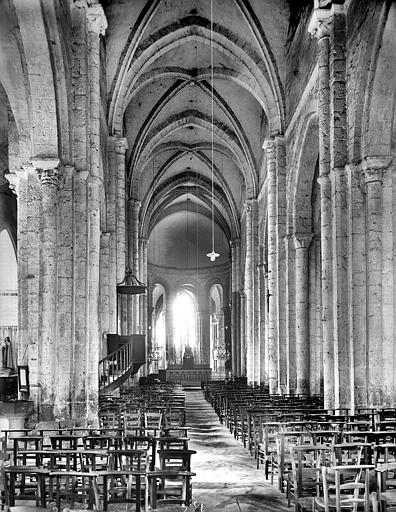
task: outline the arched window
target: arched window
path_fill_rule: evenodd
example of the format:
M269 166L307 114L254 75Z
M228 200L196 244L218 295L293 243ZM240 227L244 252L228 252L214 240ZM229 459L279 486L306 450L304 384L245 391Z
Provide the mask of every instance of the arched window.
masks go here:
M197 308L195 297L192 293L186 290L181 290L176 296L173 307L174 317L174 324L175 328L174 332L175 338L175 349L177 362L181 362L182 358L186 351L191 352L196 359L198 349L196 324Z

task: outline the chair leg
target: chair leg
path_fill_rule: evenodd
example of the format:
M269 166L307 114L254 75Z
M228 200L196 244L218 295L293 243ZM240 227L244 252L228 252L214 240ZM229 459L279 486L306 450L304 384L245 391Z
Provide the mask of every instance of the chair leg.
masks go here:
M371 495L370 494L373 510L373 512L380 512L380 510L378 496L377 492L372 492Z

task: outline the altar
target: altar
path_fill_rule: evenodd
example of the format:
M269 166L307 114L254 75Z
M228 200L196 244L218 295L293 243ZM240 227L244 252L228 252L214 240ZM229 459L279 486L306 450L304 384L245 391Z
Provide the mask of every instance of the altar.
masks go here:
M186 367L186 365L178 364L169 364L166 370L166 380L170 382L180 383L182 385L197 386L201 386L201 382L206 382L211 380L211 376L212 372L211 368L205 364L195 364L191 367Z

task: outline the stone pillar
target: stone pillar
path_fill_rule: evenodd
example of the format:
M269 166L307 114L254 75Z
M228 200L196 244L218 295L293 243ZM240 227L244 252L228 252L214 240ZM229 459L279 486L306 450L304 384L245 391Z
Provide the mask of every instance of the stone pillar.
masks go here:
M202 350L201 355L202 364L210 365L210 313L209 309L201 304L200 307L201 329L201 346Z
M140 264L141 270L139 279L145 284L147 285L147 239L143 238L139 238L140 256ZM139 296L140 302L140 309L139 313L140 323L140 333L146 336L146 351L148 346L147 341L147 310L148 306L147 301L147 293ZM145 365L143 370L147 370L147 365ZM146 354L146 361L147 359L147 352Z
M261 260L258 268L259 276L259 280L260 296L259 300L260 306L260 333L259 337L260 343L259 351L260 363L260 371L259 380L261 384L268 385L267 378L267 370L266 366L267 358L267 335L266 330L267 308L267 297L266 274L266 264Z
M330 10L315 9L308 29L318 40L318 107L319 129L319 176L318 181L320 185L321 201L321 240L322 302L323 350L324 388L324 408L334 408L334 356L333 333L333 273L332 250L332 195L330 177L330 87L329 41L330 33Z
M312 234L295 233L294 237L294 241L296 253L295 262L296 298L296 359L297 381L297 393L304 394L308 394L310 389L309 382L309 359L310 355L309 348L309 320L308 316L309 308L308 283L308 251L312 238Z
M166 344L167 362L173 363L177 362L175 360L174 333L174 316L173 305L175 297L174 292L170 290L167 295L166 302L166 309L165 313L166 321Z
M115 333L116 331L112 329L113 325L112 321L114 320L112 313L110 289L116 285L110 279L111 253L111 247L110 243L111 239L111 233L107 232L102 232L101 236L100 255L100 313L99 317L100 321L100 331L102 334L102 344L100 358L101 359L107 354L106 333Z
M122 334L121 323L119 320L122 311L121 298L117 296L116 287L124 278L118 279L119 271L117 261L117 216L116 212L117 200L117 178L116 171L117 167L116 156L116 149L119 138L115 136L108 137L108 177L106 189L106 227L109 234L108 241L108 249L109 253L108 257L109 307L109 332L112 333Z
M99 37L104 34L107 27L107 23L102 6L95 4L87 7L88 56L89 112L89 176L87 181L88 193L88 227L89 231L88 242L88 337L86 345L86 414L87 420L97 422L98 404L98 381L97 377L99 357L101 350L101 338L99 330L99 260L101 227L100 222L101 200L103 185L102 175L100 167L100 116L101 108L100 85L100 42Z
M267 170L268 192L268 291L268 376L269 392L272 394L278 392L278 371L279 367L278 362L278 329L277 320L278 316L277 299L277 218L276 219L277 211L276 203L277 191L276 161L276 145L275 140L271 139L266 141Z
M240 341L241 339L240 346L240 363L241 367L240 372L240 376L247 377L247 358L246 335L246 294L244 290L240 290Z
M128 219L129 217L128 228L129 241L128 248L128 254L129 268L136 277L139 277L139 214L141 203L135 199L130 199L128 202ZM128 333L130 334L139 332L139 296L128 296Z
M73 229L73 182L76 169L72 166L66 165L61 167L62 177L58 194L57 252L57 299L55 347L56 371L54 414L55 419L68 419L71 415L71 392L70 385L73 363L73 349L74 329L73 320L74 316L73 285L73 261L74 253L72 233ZM68 339L68 343L63 342Z
M202 356L201 337L202 339L201 332L201 317L199 312L197 312L195 321L197 337L197 363L200 364L202 363Z
M352 404L352 398L353 382L351 376L351 348L349 342L348 295L348 268L349 262L347 225L348 227L347 180L345 170L347 162L347 130L346 107L346 21L343 5L332 4L332 19L330 37L330 134L331 177L333 192L333 289L334 319L335 389L335 407L350 408Z
M357 406L364 406L368 405L367 384L367 319L366 296L366 268L367 264L366 245L366 209L365 188L362 184L362 165L358 164L351 164L347 166L348 185L349 195L348 199L349 211L349 236L350 258L349 262L350 270L348 288L349 286L349 316L350 320L349 333L349 339L353 361L351 367L354 382L352 403Z
M232 292L232 337L231 341L232 373L233 376L240 376L240 297L239 293L240 283L239 273L240 265L240 239L235 239L231 241L231 250L232 272L231 280Z
M245 327L245 338L244 342L246 347L246 374L248 379L248 383L254 383L254 360L256 356L255 351L253 332L254 316L253 312L254 310L254 278L253 274L254 266L253 257L254 259L253 246L253 228L252 224L253 220L252 201L249 201L245 203L244 211L246 231L246 238L245 243L246 245L244 271L245 293L246 294L245 313L246 322Z
M286 308L286 339L287 361L287 376L286 391L289 393L294 393L297 388L296 363L296 313L295 308L296 304L295 297L295 249L292 235L288 234L284 237L285 255L285 274L286 278L285 289L287 307Z
M88 332L87 291L88 283L87 269L88 247L88 237L87 214L88 209L87 188L88 171L79 171L75 173L73 181L73 237L74 253L73 258L74 262L73 283L74 305L72 356L71 395L72 411L72 417L84 418L86 413L85 407L86 401L85 394L86 350Z
M385 357L389 357L384 350L383 339L382 309L383 305L382 286L382 245L383 241L382 234L383 197L382 183L384 171L388 168L392 157L366 157L363 162L364 172L363 177L366 190L366 220L367 272L367 312L368 358L368 404L381 405L383 400L384 368Z
M39 350L39 359L41 394L41 403L40 418L45 419L53 419L54 398L56 394L55 383L55 372L57 363L56 356L56 349L57 345L56 334L57 308L57 228L58 194L60 173L58 168L59 164L59 159L32 159L32 163L41 180L42 193L41 216L42 214L41 237L41 302L40 306L41 314L41 338Z
M287 309L286 282L286 253L284 239L286 232L286 210L287 206L286 197L286 152L285 139L281 136L275 137L276 149L276 253L276 258L277 292L276 296L277 304L277 331L278 337L277 341L278 359L278 391L283 394L287 391L288 360L286 327Z
M128 147L127 138L116 137L115 142L116 188L116 228L117 250L117 283L121 282L125 277L126 265L126 179L125 154Z

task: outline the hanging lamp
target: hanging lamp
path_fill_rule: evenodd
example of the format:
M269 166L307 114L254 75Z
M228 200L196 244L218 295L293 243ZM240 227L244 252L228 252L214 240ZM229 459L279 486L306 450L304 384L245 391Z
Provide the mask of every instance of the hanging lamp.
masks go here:
M123 295L137 295L146 293L146 285L139 281L137 277L133 274L131 270L127 269L125 273L125 276L122 282L117 284L117 293Z
M210 5L211 27L210 37L211 57L211 231L212 251L205 255L213 262L221 255L215 251L214 221L214 71L213 48L213 0L211 0Z

